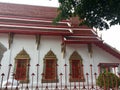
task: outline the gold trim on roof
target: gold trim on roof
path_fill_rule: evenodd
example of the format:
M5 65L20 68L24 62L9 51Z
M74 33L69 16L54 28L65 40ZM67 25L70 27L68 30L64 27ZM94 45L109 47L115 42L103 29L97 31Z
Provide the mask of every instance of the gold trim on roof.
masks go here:
M15 58L16 59L29 59L30 61L30 57L28 53L23 49L24 50L20 51L20 54L19 52Z

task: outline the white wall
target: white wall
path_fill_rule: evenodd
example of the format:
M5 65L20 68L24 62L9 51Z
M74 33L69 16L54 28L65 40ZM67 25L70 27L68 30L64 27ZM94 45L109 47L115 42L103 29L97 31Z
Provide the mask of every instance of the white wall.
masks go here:
M46 55L49 50L52 50L56 56L58 60L58 77L60 73L63 73L64 75L65 69L64 65L66 61L67 65L67 71L68 77L67 75L67 80L69 80L69 58L71 54L75 51L77 51L82 58L83 59L84 71L85 76L86 78L86 73L90 73L90 64L94 65L93 66L93 75L95 72L98 73L98 69L97 65L100 63L107 63L111 62L115 63L120 63L120 60L119 60L110 54L98 47L94 45L93 46L93 53L92 58L89 56L88 49L86 44L80 44L76 45L72 44L67 44L66 51L66 55L64 59L61 52L61 48L62 38L61 36L41 36L40 47L38 51L36 48L36 43L35 36L33 35L21 35L15 34L12 46L10 50L8 48L8 35L6 34L0 34L0 42L8 49L5 53L1 63L2 65L2 67L0 71L0 75L1 73L5 73L6 77L5 75L4 81L7 78L8 66L11 62L13 65L11 71L13 71L14 67L14 60L17 54L24 48L30 56L31 60L30 61L31 66L30 67L30 74L29 76L31 77L31 74L34 73L35 73L35 76L37 72L36 69L36 64L40 63L39 72L39 82L41 82L41 74L43 71L43 59L45 55ZM37 78L34 78L35 84ZM63 83L65 83L65 80L63 80ZM64 76L63 74L63 78L65 78ZM30 79L31 82L31 78Z

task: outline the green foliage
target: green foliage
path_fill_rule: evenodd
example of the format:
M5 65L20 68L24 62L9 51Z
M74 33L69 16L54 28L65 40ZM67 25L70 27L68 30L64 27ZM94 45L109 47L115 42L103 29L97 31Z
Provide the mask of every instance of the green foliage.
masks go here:
M56 22L60 21L64 19L68 19L75 16L78 16L79 18L80 19L85 20L79 24L81 25L85 24L91 27L93 27L101 29L101 30L105 28L108 29L110 25L120 24L120 0L59 0L59 1L61 4L59 8L58 7L59 13L60 14L56 17L55 22ZM107 22L105 21L109 21L109 25Z
M113 88L117 86L117 88L120 84L120 80L119 77L112 73L108 72L103 72L105 73L102 73L98 76L97 81L97 85L101 87L102 88L106 87L107 88Z

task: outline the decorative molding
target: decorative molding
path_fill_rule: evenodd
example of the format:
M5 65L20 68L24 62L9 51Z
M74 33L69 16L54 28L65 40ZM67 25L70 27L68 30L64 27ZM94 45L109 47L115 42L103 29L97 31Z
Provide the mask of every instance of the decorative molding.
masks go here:
M119 65L119 63L99 63L98 66L101 67L118 67Z
M46 55L45 54L44 60L48 59L52 59L50 58L55 59L57 60L56 56L51 49Z
M37 33L36 38L37 50L39 49L41 36L38 34Z
M82 62L82 57L79 55L77 51L74 51L70 57L69 59L70 61L73 60L81 60Z
M92 44L88 44L88 51L91 58L92 58L93 51L92 48Z
M72 82L85 82L85 78L83 77L79 79L77 79L69 78L69 81Z
M17 64L19 60L26 60L26 62L24 63L26 65L26 79L25 80L20 80L20 83L28 83L29 82L29 66L30 66L30 57L29 54L24 49L20 51L20 53L17 54L17 56L15 57L15 71L14 72L16 72ZM26 64L25 63L26 63Z
M63 59L65 57L66 49L66 45L67 44L63 43L61 45L61 52L63 55Z
M20 54L19 52L15 58L15 60L20 59L26 59L30 60L30 57L28 53L23 49L24 50L20 51Z
M8 35L8 39L9 49L11 48L11 44L13 43L14 34L13 33L9 33Z

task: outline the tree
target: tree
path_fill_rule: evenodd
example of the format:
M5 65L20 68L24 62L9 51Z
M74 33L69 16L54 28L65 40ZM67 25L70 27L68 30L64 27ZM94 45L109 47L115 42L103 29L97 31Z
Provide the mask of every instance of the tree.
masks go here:
M76 16L80 18L78 19L83 21L79 24L82 25L84 24L87 25L91 27L99 28L101 30L105 28L106 29L108 29L111 25L120 24L120 0L59 0L60 4L59 9L58 7L59 12L58 16L55 18L55 22L62 21L60 20L66 19L70 19L72 17L76 17Z

